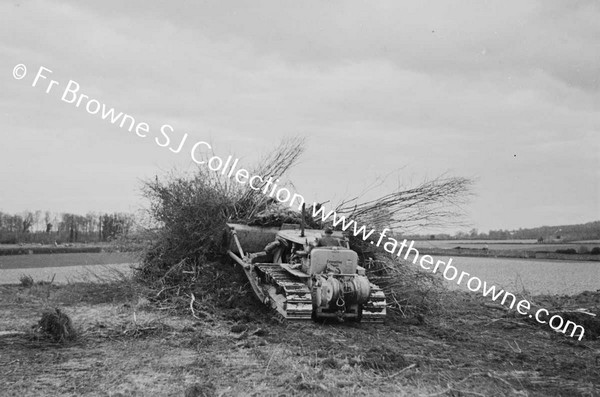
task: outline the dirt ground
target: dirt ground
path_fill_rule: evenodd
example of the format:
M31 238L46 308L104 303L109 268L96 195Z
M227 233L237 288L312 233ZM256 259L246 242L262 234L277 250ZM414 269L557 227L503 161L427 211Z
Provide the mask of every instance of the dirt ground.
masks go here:
M283 396L302 395L337 396L600 396L600 338L576 340L519 318L496 307L478 296L460 292L447 293L443 298L443 311L438 315L380 325L354 324L280 323L244 290L220 307L199 296L193 305L196 318L178 302L158 302L141 286L125 280L106 283L83 283L66 285L0 286L0 394L7 396L65 395L70 396ZM43 311L56 307L68 314L79 336L73 341L58 344L42 334L35 328ZM539 297L549 303L581 304L600 315L600 293L567 298Z

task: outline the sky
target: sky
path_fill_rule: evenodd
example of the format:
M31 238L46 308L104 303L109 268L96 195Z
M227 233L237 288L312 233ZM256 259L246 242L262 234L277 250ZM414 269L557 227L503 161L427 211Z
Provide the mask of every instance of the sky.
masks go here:
M338 201L361 192L375 179L389 174L389 182L368 194L376 196L401 186L410 186L442 174L471 178L476 181L464 221L480 231L581 223L600 219L600 23L600 4L596 1L410 1L259 1L197 2L21 0L0 2L0 211L15 213L28 210L81 213L92 211L133 211L146 204L140 193L141 181L174 169L184 173L195 169L187 146L178 154L156 144L161 126L168 124L173 145L188 134L188 143L209 142L214 153L224 158L231 155L249 168L285 137L306 137L306 152L289 175L295 190L311 202ZM70 80L79 83L79 93L149 125L144 138L86 111L86 97L78 107L63 96ZM17 64L26 66L26 74L14 77ZM41 67L43 76L33 83Z

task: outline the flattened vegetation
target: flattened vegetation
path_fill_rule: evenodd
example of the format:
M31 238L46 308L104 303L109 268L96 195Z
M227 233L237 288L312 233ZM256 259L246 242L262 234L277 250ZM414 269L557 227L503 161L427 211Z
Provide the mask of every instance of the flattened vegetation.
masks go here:
M22 331L0 337L0 387L7 396L62 395L171 395L182 396L253 395L257 396L300 395L407 395L592 395L600 390L600 340L577 341L485 305L486 301L465 293L453 292L444 297L442 313L419 322L406 320L382 326L351 324L278 323L260 306L229 302L229 307L216 307L206 302L197 303L196 318L165 303L153 303L143 287L121 282L105 284L76 284L64 286L0 287L0 331ZM56 307L69 315L78 334L76 340L59 342L46 338L34 329L44 311ZM252 299L251 295L240 294L238 300Z

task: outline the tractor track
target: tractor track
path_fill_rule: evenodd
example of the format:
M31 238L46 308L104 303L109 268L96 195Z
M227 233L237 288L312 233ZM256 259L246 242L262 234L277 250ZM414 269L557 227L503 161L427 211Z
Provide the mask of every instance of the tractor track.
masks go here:
M311 293L307 285L296 277L284 270L279 264L265 263L255 265L262 282L264 291L269 301L268 303L282 316L286 319L294 321L311 319L313 307ZM377 285L370 283L371 290L368 301L362 307L362 322L371 323L383 323L386 316L386 300L384 292Z

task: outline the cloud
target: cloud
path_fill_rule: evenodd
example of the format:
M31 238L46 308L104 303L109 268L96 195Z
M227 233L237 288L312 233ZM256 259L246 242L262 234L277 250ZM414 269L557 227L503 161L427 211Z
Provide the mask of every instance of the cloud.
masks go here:
M576 205L576 197L584 197L578 219L589 216L598 200L598 150L600 53L598 47L600 7L595 2L421 2L415 3L379 2L375 5L358 2L183 2L177 6L139 1L90 3L29 1L17 6L7 3L0 4L0 14L6 16L0 25L3 91L0 95L6 129L0 154L6 167L21 170L19 177L3 176L0 181L15 192L29 183L28 195L56 194L54 171L85 185L85 175L100 175L92 182L102 190L118 189L123 203L134 202L136 175L150 175L157 169L190 165L189 156L175 155L155 145L151 139L141 139L60 100L60 90L47 95L41 88L8 77L15 63L25 62L33 72L39 64L50 68L63 89L70 78L79 82L83 93L151 125L153 135L166 122L174 126L178 139L188 132L191 141L209 140L221 155L235 154L250 164L283 136L297 134L309 137L309 149L300 168L292 174L296 186L304 195L323 201L360 189L360 182L403 166L408 179L432 177L449 169L457 174L480 177L482 194L474 204L473 222L481 229L500 227L494 222L520 227L524 217L512 215L551 197L551 207ZM15 210L22 200L15 194L2 198L0 206ZM485 210L494 205L504 206L507 213L490 217ZM335 184L318 178L324 166L337 179ZM65 201L65 207L78 206L85 212L85 203ZM570 177L578 172L585 180ZM544 216L559 218L548 210ZM560 189L568 184L569 194Z

